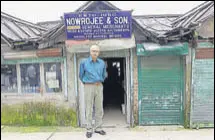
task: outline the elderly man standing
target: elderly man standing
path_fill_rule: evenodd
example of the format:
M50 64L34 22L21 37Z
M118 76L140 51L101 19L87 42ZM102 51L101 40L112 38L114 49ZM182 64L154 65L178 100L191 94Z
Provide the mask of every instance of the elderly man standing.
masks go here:
M95 105L95 133L98 133L105 136L106 132L105 131L101 129L103 114L103 86L102 84L107 76L106 71L106 67L105 62L101 59L98 58L98 57L100 50L98 45L92 45L90 48L90 57L81 62L80 67L79 77L81 81L82 81L84 85L85 99L85 106L86 112L85 112L87 124L86 128L87 130L86 137L88 138L92 137L93 130L92 121L93 105Z

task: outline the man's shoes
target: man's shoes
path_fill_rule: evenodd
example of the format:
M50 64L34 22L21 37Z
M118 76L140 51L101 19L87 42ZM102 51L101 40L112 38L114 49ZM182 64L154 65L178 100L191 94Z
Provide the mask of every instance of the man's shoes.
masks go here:
M102 130L100 131L95 131L95 133L99 133L101 135L106 135L106 132Z
M92 137L92 132L87 132L86 135L87 139L88 138Z

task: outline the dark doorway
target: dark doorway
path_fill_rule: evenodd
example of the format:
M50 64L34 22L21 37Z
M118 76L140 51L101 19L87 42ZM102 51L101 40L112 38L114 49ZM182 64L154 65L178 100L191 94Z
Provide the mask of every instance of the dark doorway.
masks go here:
M103 97L104 117L104 126L111 127L121 126L125 126L126 124L126 120L125 107L123 110L122 106L124 105L124 107L126 103L125 98L126 100L126 94L124 89L125 85L124 86L125 82L125 58L104 58L103 60L106 62L107 70L106 69L108 76L105 80L103 86Z
M108 77L105 79L104 84L104 91L103 89L104 100L103 102L104 108L112 106L113 107L121 108L121 104L124 104L124 93L125 95L124 86L124 73L123 62L123 58L107 58L109 59L104 59L107 65L107 71Z

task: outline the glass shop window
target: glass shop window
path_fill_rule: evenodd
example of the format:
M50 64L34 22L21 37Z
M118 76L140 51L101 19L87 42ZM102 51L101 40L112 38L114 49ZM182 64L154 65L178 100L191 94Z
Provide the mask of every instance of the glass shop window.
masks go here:
M61 92L62 90L62 80L61 67L61 63L46 63L44 64L44 68L45 84L46 92L48 93L52 93Z
M38 64L22 64L20 65L21 71L21 87L22 93L40 93L40 65Z
M1 92L4 93L13 93L18 92L17 81L17 76L16 65L1 65Z

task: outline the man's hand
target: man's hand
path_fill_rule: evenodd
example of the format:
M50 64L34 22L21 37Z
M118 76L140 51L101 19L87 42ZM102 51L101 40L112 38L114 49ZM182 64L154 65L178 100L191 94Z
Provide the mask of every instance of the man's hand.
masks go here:
M101 82L97 82L94 84L98 85L101 85Z

